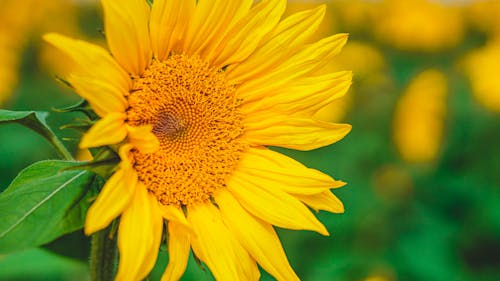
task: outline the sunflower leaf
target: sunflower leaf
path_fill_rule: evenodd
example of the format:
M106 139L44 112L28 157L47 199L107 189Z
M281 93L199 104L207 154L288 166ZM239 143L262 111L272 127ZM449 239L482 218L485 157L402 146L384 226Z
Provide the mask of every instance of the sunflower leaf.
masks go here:
M91 200L95 194L93 188L97 179L95 174L85 170L66 170L81 163L75 162L52 160L36 162L22 171L5 191L0 194L0 208L1 212L0 229L0 254L37 246L47 243L65 234L82 228L85 215Z
M74 112L81 112L85 114L90 120L94 120L98 119L98 117L95 113L90 105L86 100L82 99L76 103L72 105L66 107L60 108L52 108L53 111L61 113Z
M103 178L109 178L110 176L116 168L118 163L119 163L119 159L117 158L108 158L110 159L98 160L93 160L89 162L83 162L79 165L66 168L65 170L87 170L92 172L102 177Z
M57 151L64 159L69 160L73 160L71 155L63 144L46 123L46 119L48 115L48 112L25 111L13 111L0 109L0 124L5 123L17 123L29 128L42 136L52 144Z

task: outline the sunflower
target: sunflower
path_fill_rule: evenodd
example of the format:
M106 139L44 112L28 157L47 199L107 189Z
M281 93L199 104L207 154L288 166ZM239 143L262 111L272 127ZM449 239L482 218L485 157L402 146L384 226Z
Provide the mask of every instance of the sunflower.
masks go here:
M442 72L436 69L431 68L424 71L414 77L398 101L396 107L394 114L393 127L393 136L394 142L403 160L416 164L429 164L437 158L440 151L444 133L447 107L446 101L448 94L448 83L446 75Z
M151 5L145 0L102 0L106 38L110 51L89 43L54 34L45 34L45 40L58 48L75 63L75 70L66 78L80 96L86 99L100 118L81 139L80 148L88 148L112 145L117 146L121 162L104 187L86 215L85 232L91 234L104 228L119 216L118 245L120 256L116 280L140 280L150 272L155 263L160 245L165 236L170 259L162 280L177 280L183 275L191 250L211 271L217 280L257 280L260 274L256 263L279 280L298 280L289 263L273 226L290 229L311 230L328 236L326 229L308 209L343 212L343 205L329 190L345 184L268 148L274 146L300 150L311 150L337 142L350 131L350 125L323 122L310 118L315 112L345 94L351 82L351 73L347 71L324 74L318 74L341 49L347 39L347 34L338 34L313 43L307 41L320 23L325 12L324 6L294 14L280 21L287 4L285 0L265 0L255 3L251 0L219 1L200 0L178 1L155 0ZM161 235L166 224L166 235Z
M384 0L380 5L375 20L374 29L375 37L384 42L402 50L422 52L437 52L453 48L459 45L463 40L465 36L465 25L461 10L458 5L453 5L444 1L422 0L409 0L405 1L393 0Z

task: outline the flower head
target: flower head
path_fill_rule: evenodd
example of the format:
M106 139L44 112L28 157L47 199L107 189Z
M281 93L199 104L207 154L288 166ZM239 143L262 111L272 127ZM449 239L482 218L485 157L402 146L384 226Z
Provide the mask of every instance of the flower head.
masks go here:
M489 41L484 47L474 50L467 54L462 63L463 70L469 79L473 95L478 102L490 111L498 113L500 112L500 88L496 80L500 72L500 66L496 63L500 57L500 39L496 38Z
M446 76L441 72L435 69L428 69L417 75L410 83L397 104L394 116L393 127L393 136L396 147L404 160L411 163L429 163L436 159L440 150L444 132L446 112L447 110L446 101L448 89L447 80Z
M380 7L374 31L376 37L385 42L402 50L431 52L440 51L451 48L459 44L463 40L464 34L464 22L459 7L444 4L439 1L423 0L409 0L405 1L387 0Z
M343 95L350 86L351 73L347 71L323 74L317 74L341 50L348 36L344 34L335 35L312 44L305 44L324 16L325 6L294 14L280 21L286 5L285 0L264 0L255 4L250 0L221 2L207 0L177 1L155 0L151 6L144 0L103 0L106 37L111 53L97 46L55 34L46 34L45 39L68 55L76 63L75 71L67 78L78 94L87 100L101 119L84 135L79 147L86 148L118 144L121 162L117 170L106 183L86 216L85 232L89 234L104 228L119 216L118 243L120 259L116 280L138 280L144 278L153 267L162 238L163 224L167 223L169 260L163 280L177 280L183 273L191 250L207 265L218 280L254 280L260 278L257 264L281 281L298 279L289 264L273 227L312 230L327 235L327 230L306 207L333 212L343 212L343 205L329 190L345 185L318 171L307 168L293 159L271 150L266 146L279 146L293 149L310 150L334 143L350 132L350 126L313 120L314 113Z

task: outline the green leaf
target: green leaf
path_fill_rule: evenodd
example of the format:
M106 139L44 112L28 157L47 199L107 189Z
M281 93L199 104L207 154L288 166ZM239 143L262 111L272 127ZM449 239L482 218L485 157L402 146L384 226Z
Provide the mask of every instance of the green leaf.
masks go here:
M44 280L89 280L88 275L88 269L85 263L66 258L60 256L41 249L29 249L31 250L22 251L0 258L0 280L21 280L25 281Z
M17 123L29 128L42 136L46 139L55 147L57 151L64 159L69 160L73 159L71 155L66 148L46 123L46 119L48 115L48 112L25 111L12 111L0 109L0 123Z
M56 112L62 113L75 112L81 112L85 114L90 120L94 120L98 119L98 117L95 113L90 105L86 100L82 99L81 100L76 103L76 104L62 108L53 108L52 110Z
M0 194L0 208L1 212L0 229L0 253L6 253L40 245L47 243L65 234L79 229L83 227L86 212L94 195L91 187L98 178L91 172L84 170L66 170L69 168L82 163L53 160L37 162L24 169L4 192Z

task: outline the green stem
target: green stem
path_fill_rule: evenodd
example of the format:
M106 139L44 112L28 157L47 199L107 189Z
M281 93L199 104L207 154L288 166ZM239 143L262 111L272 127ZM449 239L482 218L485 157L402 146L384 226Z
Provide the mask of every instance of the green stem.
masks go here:
M115 266L116 262L117 254L116 242L111 235L112 229L112 223L107 228L96 233L92 235L91 243L90 264L90 280L95 281L112 281L114 277L115 273Z
M49 141L51 142L58 153L58 154L66 160L74 160L73 156L71 154L55 134L51 134Z

